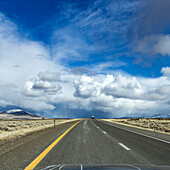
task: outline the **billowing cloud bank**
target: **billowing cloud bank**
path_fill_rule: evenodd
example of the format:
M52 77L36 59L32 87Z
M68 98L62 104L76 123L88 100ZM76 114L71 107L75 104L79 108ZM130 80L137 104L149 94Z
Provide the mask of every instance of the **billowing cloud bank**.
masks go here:
M31 41L26 38L21 37L17 31L16 25L9 21L1 13L0 18L0 104L1 108L7 108L10 106L18 107L27 110L29 110L40 113L50 113L49 116L53 117L62 116L62 110L58 111L59 108L64 108L69 113L73 110L78 110L74 114L73 111L71 116L80 117L83 112L94 112L102 113L103 117L107 117L107 115L120 117L125 116L146 114L151 115L157 113L167 113L170 109L170 67L165 67L161 69L162 76L158 78L154 78L134 77L128 74L119 72L113 72L113 74L102 74L84 75L79 73L77 74L71 70L58 64L60 57L52 58L47 47L39 42ZM99 68L96 64L92 70Z
M111 75L101 76L95 76L91 77L83 76L78 80L75 81L75 86L76 90L74 96L87 99L89 100L89 106L93 106L93 109L98 109L106 112L113 113L117 115L125 115L136 114L151 115L154 113L163 113L167 112L170 108L169 104L170 100L170 77L166 74L169 72L170 68L169 67L161 69L164 75L161 78L151 79L139 77L133 77L129 75L122 75L120 74L116 76Z

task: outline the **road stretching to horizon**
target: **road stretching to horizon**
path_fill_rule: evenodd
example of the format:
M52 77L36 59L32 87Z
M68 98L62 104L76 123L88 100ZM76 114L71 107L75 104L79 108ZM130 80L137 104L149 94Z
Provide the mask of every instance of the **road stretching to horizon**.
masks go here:
M108 165L112 164L117 165L127 165L131 167L131 168L140 169L140 165L146 167L151 165L155 168L158 168L162 166L166 169L168 165L170 166L170 139L163 139L152 136L153 131L149 136L140 132L135 131L136 128L130 128L125 126L119 125L112 123L105 122L101 120L91 119L85 119L76 124L73 122L69 123L53 128L47 130L41 135L31 138L30 134L29 140L25 142L21 145L10 151L0 156L1 163L0 165L0 169L25 169L33 161L47 148L62 134L64 135L61 138L50 150L45 152L43 156L36 165L34 169L55 169L59 168L61 169L68 165L79 165L82 170L83 165ZM73 128L68 131L66 131L70 128Z

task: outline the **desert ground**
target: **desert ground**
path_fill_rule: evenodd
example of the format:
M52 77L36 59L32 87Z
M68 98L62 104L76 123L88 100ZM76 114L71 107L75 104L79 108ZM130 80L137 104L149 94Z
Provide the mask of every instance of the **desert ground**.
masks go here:
M139 128L145 129L147 130L156 131L161 133L165 133L170 135L170 118L137 118L135 119L102 119L106 121L107 121L121 124L129 126L133 126Z
M78 119L55 119L55 122L54 119L36 120L16 120L12 119L10 120L0 120L0 141L4 141L13 138L13 139L17 138L16 139L23 136L28 134L31 133L43 130L47 128L55 127L54 126L55 123L55 126L69 122L75 121Z

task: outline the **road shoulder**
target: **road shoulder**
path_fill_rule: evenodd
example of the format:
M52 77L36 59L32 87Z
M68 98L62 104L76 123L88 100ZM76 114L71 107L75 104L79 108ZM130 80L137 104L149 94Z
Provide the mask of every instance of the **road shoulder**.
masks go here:
M129 131L135 131L133 132L139 133L150 136L156 138L157 138L168 141L170 142L170 135L168 134L160 133L156 131L152 131L140 128L138 128L134 126L128 126L124 124L121 124L113 122L103 120L99 120L102 121L104 123L108 124L115 127L125 129Z

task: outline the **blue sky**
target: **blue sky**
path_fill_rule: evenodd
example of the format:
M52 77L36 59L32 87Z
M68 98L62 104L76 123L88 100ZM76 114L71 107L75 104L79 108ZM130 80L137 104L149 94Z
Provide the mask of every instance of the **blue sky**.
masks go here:
M144 0L99 0L79 1L69 0L65 1L61 0L5 0L7 1L0 0L0 49L1 67L0 74L2 78L0 82L3 92L0 93L0 106L2 111L9 108L20 108L32 112L46 115L52 117L62 117L69 113L71 117L88 117L93 113L100 117L112 117L131 116L143 114L167 113L169 108L169 99L168 94L170 90L169 74L170 52L170 37L169 32L170 28L169 15L170 2L166 0L162 2L158 0L152 1ZM164 109L160 109L161 104L165 105ZM123 106L123 102L127 102L127 106Z
M67 54L73 59L65 59L61 60L61 64L64 64L71 68L79 66L94 65L98 63L119 61L124 63L121 68L123 70L131 74L149 77L156 77L160 76L160 71L162 67L167 65L169 58L165 56L163 61L161 56L147 56L148 54L134 53L131 40L134 38L131 32L135 32L138 27L133 25L137 24L137 22L143 21L140 16L140 11L143 10L143 15L145 15L145 8L147 8L147 3L139 1L124 1L124 3L116 0L110 1L98 1L97 3L94 1L73 1L39 0L36 1L32 0L17 0L15 1L1 1L0 9L3 14L18 26L18 30L21 35L35 41L40 41L50 48L51 53L52 55L56 44L62 45L67 47L72 45L75 50L81 55L80 59L72 54ZM82 43L82 47L74 47L75 43ZM137 57L143 58L140 63L135 62ZM158 60L155 58L158 57Z

